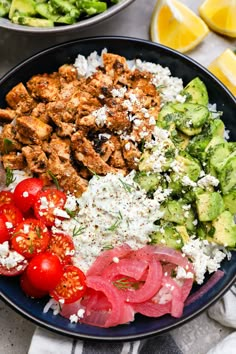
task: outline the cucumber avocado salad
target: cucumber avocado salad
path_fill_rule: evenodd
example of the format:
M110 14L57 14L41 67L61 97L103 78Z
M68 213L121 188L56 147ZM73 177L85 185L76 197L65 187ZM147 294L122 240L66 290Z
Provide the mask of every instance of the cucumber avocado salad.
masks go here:
M158 230L151 235L151 244L164 244L176 249L181 249L189 240L191 236L196 236L200 239L231 249L236 248L236 227L234 219L236 212L236 142L227 142L224 123L220 118L222 112L217 112L213 105L209 104L207 90L204 83L198 78L194 78L182 91L186 98L185 103L166 103L162 108L158 117L157 124L160 138L154 146L148 143L144 144L144 150L139 163L139 172L136 173L135 180L151 196L159 190L169 190L169 197L161 204L162 218L157 221Z
M0 0L0 17L4 17L9 19L14 23L27 26L38 27L53 27L57 25L71 25L81 20L101 13L107 10L107 8L119 2L119 0L106 0L102 1L98 0L71 0L67 1L63 0L12 0Z

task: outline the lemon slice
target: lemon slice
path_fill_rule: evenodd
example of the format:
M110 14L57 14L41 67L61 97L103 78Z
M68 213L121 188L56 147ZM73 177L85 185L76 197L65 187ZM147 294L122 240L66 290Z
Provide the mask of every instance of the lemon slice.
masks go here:
M151 41L158 42L181 52L186 52L197 46L204 38L208 34L209 30L206 24L202 20L202 19L186 6L177 0L159 0L157 2L152 15L150 27L151 37Z
M232 37L236 38L236 0L206 0L199 8L199 13L202 18L208 25L211 29L221 34Z
M236 56L232 50L230 49L226 49L223 53L212 62L208 67L208 68L217 78L221 80L230 91L236 96Z

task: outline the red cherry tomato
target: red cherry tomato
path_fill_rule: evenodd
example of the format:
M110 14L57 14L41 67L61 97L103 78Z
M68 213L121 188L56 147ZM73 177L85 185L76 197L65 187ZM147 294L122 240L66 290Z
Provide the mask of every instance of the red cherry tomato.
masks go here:
M7 221L6 217L4 215L0 215L0 244L6 241L9 241L10 238L10 234L8 229L6 225Z
M30 262L27 268L26 273L29 280L32 285L37 289L48 292L55 288L60 281L63 274L63 267L58 257L53 254L48 252L44 252L35 256Z
M12 235L11 242L12 248L22 255L26 258L31 258L37 254L45 251L49 243L50 235L48 230L44 223L39 220L35 219L26 219L21 223L17 226Z
M28 261L24 259L24 260L18 262L17 265L13 266L14 267L9 268L1 264L0 265L0 275L9 276L15 276L19 275L24 272L28 264ZM11 252L13 251L9 251L9 256L11 256Z
M43 186L43 181L37 178L28 178L19 182L14 191L14 200L17 207L23 212L25 212L29 210L33 206L35 202L35 198L37 193L42 190Z
M14 203L13 193L9 191L0 191L0 206L4 204Z
M58 233L56 234L52 234L49 243L48 247L48 251L52 253L57 255L63 264L69 264L71 263L71 259L75 252L75 249L74 244L70 236L66 235L62 233Z
M54 189L47 189L47 190L39 192L36 197L36 202L35 200L34 208L35 216L39 219L43 221L47 226L53 226L54 224L55 218L59 218L58 217L55 212L55 208L59 209L63 209L64 206L66 201L66 194L61 191Z
M9 226L8 231L9 229L9 232L13 231L13 230L18 224L22 222L23 218L23 216L21 212L15 205L11 203L12 204L4 204L1 206L0 207L0 215L4 215L6 217L7 221L7 222L12 224L12 227Z
M48 292L40 290L34 287L31 283L28 277L26 272L24 272L21 277L20 282L20 284L21 288L26 295L33 298L41 298L47 295L48 293Z
M66 303L72 303L76 301L81 298L84 294L86 290L86 284L85 282L86 278L83 272L78 268L72 265L69 265L64 268L64 272L62 277L59 283L55 288L50 294L54 299L58 301L58 300L63 299L65 304Z

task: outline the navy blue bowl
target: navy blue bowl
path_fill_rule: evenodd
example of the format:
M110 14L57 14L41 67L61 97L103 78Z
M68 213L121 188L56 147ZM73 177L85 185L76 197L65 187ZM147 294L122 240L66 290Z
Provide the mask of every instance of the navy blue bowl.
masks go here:
M21 81L25 82L34 74L54 71L61 65L65 63L73 63L78 54L88 55L95 50L99 52L105 47L111 52L122 55L129 59L138 58L160 64L169 67L173 75L183 79L184 84L188 83L191 79L197 76L204 81L208 90L211 103L217 103L217 108L225 113L222 118L227 128L231 131L230 139L236 141L235 117L236 107L236 100L224 86L210 73L203 67L193 60L171 49L144 40L122 37L96 37L94 38L82 39L60 44L39 53L26 60L7 73L0 81L0 107L6 106L5 95L12 87ZM0 289L2 299L14 309L27 318L44 327L59 333L79 338L106 340L131 340L150 336L162 333L185 323L199 314L220 298L236 279L236 252L232 252L232 257L230 261L224 261L221 268L225 274L214 286L195 301L186 306L181 319L176 319L168 315L155 319L138 315L133 323L106 329L77 324L72 324L66 319L60 316L54 316L51 311L43 314L43 309L48 299L33 300L25 296L20 288L18 278L0 277ZM195 294L203 287L195 286L190 293Z

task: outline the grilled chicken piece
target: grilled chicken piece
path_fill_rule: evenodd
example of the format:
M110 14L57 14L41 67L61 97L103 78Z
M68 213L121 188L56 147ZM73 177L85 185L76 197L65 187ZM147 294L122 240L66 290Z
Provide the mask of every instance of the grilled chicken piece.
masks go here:
M31 112L35 105L36 104L33 98L31 97L23 83L19 83L9 91L7 95L6 96L6 101L11 108L15 110L16 110L18 115L23 114L30 112Z
M64 137L69 136L73 133L75 129L75 125L74 123L75 117L70 113L68 111L66 107L66 103L63 101L59 101L55 102L51 102L47 104L47 111L48 115L55 124L56 124L57 128L57 134L60 136Z
M121 56L114 54L108 53L104 53L102 58L103 58L104 67L106 72L113 80L113 84L115 84L118 82L123 82L125 77L128 70L128 66L125 58Z
M4 126L0 135L0 150L3 154L7 154L12 151L17 151L21 150L22 145L16 138L16 131L15 126L12 125L12 124L8 124Z
M132 170L133 169L137 170L138 166L138 164L141 154L140 150L136 147L134 143L130 141L123 141L122 144L122 150L123 156L127 165L128 165L128 168Z
M21 170L25 168L26 166L26 162L23 155L21 154L17 154L13 152L9 153L11 154L3 155L2 158L2 162L5 169L8 167L9 168L12 170Z
M112 136L110 140L112 142L114 146L114 150L109 160L109 164L114 167L117 168L121 169L125 169L126 167L126 166L122 153L121 146L120 142L117 137L113 136Z
M71 64L65 64L60 67L59 67L58 71L60 76L64 78L67 82L71 82L78 79L78 76L76 68Z
M17 136L16 134L17 139L25 144L41 144L43 140L44 140L48 139L52 131L52 127L36 118L29 116L21 116L16 119L16 124Z
M38 103L36 107L32 110L31 115L32 116L36 118L37 118L43 122L47 124L50 123L50 119L47 113L46 104L41 102L39 103Z
M48 160L45 153L39 145L31 145L22 148L22 152L26 160L28 167L32 173L40 174L46 171L47 169Z
M74 134L73 135L71 140L72 144L72 149L74 153L75 158L90 170L97 174L104 175L110 172L116 173L117 171L113 168L108 165L94 149L92 144L88 139L84 137L82 132L80 131L79 131Z
M3 109L0 108L0 123L9 123L14 119L16 115L15 111L9 108Z
M51 154L56 154L59 158L62 161L60 162L70 161L70 140L68 139L62 139L54 135L51 140L49 144L49 147L48 152Z
M98 96L102 95L106 96L107 92L108 94L112 88L113 84L113 82L112 78L108 75L102 72L103 71L100 71L96 72L86 80L85 87L86 85L86 91L95 97L100 97Z
M48 168L51 172L57 179L61 188L62 188L66 191L70 192L74 194L78 197L87 189L88 184L87 180L86 180L79 176L78 172L76 170L71 164L69 161L62 161L59 157L56 152L53 152L50 156L49 160L48 161Z
M33 97L38 100L42 100L44 102L56 101L59 97L60 87L60 81L58 73L55 73L51 74L41 74L33 76L27 83L27 87Z

